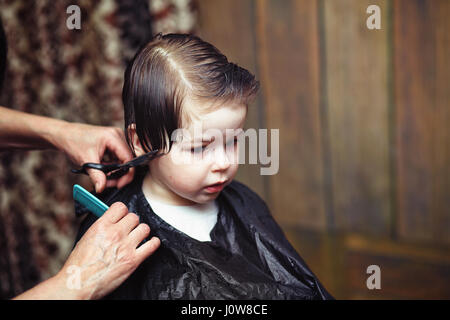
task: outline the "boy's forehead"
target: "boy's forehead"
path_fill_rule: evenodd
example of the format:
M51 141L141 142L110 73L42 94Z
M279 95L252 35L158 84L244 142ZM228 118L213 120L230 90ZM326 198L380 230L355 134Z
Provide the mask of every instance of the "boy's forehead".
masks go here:
M185 112L189 113L189 121L186 121L182 128L188 130L191 134L195 131L198 133L200 129L207 139L208 135L208 131L215 131L219 130L225 134L225 130L235 130L243 127L245 122L247 111L247 106L241 103L231 101L215 105L204 105L206 102L194 102L190 100L191 105L185 105Z

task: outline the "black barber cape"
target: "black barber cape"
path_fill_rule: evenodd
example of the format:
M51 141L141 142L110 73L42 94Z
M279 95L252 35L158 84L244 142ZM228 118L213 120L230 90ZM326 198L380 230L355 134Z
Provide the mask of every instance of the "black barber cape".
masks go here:
M161 245L152 256L146 259L124 283L104 299L287 299L333 299L289 243L280 228L274 220L263 200L246 186L236 181L232 182L224 188L216 200L219 207L217 222L210 234L211 241L201 242L188 236L167 223L154 213L141 190L142 177L137 176L133 182L120 190L111 188L96 196L109 205L117 201L123 202L131 212L138 214L141 222L149 224L151 231L149 238L156 235L161 241ZM76 242L98 218L89 212L81 225ZM77 202L75 206L77 215L87 213Z

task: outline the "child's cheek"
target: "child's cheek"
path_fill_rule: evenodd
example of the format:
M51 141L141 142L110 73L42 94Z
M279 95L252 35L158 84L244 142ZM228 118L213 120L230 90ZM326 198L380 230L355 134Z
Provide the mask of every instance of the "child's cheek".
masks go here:
M238 170L239 164L235 163L237 164L232 164L227 171L227 176L228 180L233 180L236 175Z
M198 168L192 167L191 168L184 170L180 172L178 177L174 177L173 183L176 184L179 189L188 194L192 194L197 192L199 188L202 188L204 183L204 178L202 172L199 172Z

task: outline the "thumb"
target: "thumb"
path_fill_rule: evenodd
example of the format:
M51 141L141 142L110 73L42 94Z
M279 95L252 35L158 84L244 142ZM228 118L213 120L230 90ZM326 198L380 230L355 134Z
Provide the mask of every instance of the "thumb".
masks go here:
M95 189L96 193L100 193L105 189L106 183L106 175L101 171L93 169L88 169L87 171L89 176L95 187Z

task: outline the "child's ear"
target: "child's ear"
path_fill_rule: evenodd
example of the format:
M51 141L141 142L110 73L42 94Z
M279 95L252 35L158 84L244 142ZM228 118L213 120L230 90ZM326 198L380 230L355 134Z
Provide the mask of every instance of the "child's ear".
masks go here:
M137 157L142 155L146 153L145 152L139 140L138 136L136 132L136 127L134 123L133 123L128 126L128 136L129 136L134 148L135 154Z

